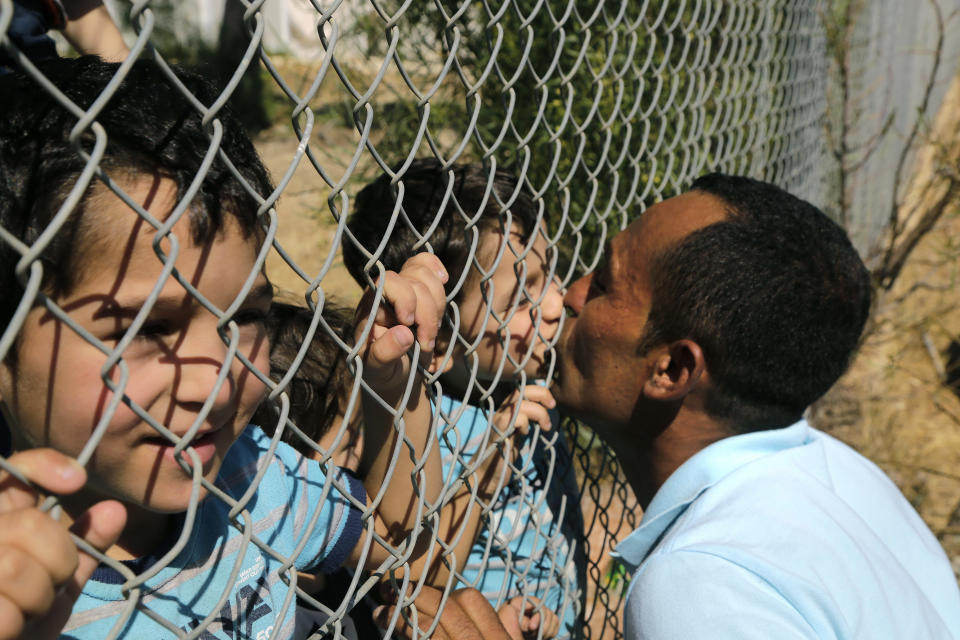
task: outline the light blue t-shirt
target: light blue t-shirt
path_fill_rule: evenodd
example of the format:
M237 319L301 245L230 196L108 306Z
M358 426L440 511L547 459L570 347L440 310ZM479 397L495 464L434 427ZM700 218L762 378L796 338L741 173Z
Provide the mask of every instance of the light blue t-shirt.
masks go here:
M577 628L581 601L580 586L584 581L585 563L582 546L583 524L579 494L569 451L553 412L554 429L542 434L534 442L533 429L521 447L515 465L522 473L514 475L495 500L493 508L481 522L478 538L472 547L460 577L461 585L478 588L495 608L517 595L529 595L541 599L547 608L557 613L562 624L558 638L569 638ZM439 436L445 486L454 481L481 447L489 427L487 412L449 396L440 398L441 425Z
M626 603L625 638L666 640L770 638L904 640L960 638L960 594L954 574L940 545L894 484L871 462L835 439L800 422L789 427L725 438L702 450L677 469L655 495L639 526L615 551L628 566L636 566Z
M278 570L282 563L253 543L244 543L243 533L229 523L227 503L210 496L199 505L189 541L173 562L148 581L139 602L186 633L212 612L219 611L200 639L266 638L278 627L280 638L305 638L316 620L296 619L296 599L284 581ZM346 559L362 533L360 512L328 481L319 464L304 457L283 442L279 443L272 457L267 456L270 438L254 425L245 430L227 453L215 485L236 500L243 496L260 467L269 465L252 499L247 504L251 534L286 559L296 553L293 570L331 571ZM85 586L62 633L67 638L105 638L128 604L121 590L122 575L102 564ZM171 637L175 634L138 609L134 611L119 638L130 639ZM367 498L360 481L331 466L331 477L337 476L361 505ZM161 557L163 552L126 564L136 572L145 571ZM242 556L235 582L229 580L238 558ZM225 602L216 609L225 590L229 592ZM311 524L318 508L321 512Z

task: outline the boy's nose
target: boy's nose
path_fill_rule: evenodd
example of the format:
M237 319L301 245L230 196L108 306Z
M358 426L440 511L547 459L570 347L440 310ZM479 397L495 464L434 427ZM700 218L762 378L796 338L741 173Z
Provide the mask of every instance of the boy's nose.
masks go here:
M561 291L558 279L554 278L549 287L541 303L541 309L542 317L544 322L557 322L563 313L563 305L564 297Z
M228 348L215 334L212 339L206 338L193 342L190 349L181 348L174 357L179 367L181 380L172 393L179 405L189 404L201 406L213 396L212 413L230 404L234 395L235 380L231 370L237 362L227 362ZM220 380L223 369L227 369L222 381ZM189 346L185 342L182 347Z
M563 300L564 306L568 308L575 314L579 314L586 302L593 276L592 273L583 276L571 284Z

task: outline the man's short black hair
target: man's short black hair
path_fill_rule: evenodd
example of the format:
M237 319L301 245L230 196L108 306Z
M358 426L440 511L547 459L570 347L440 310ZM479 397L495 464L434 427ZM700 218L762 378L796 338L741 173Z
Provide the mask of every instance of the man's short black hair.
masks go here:
M501 212L506 205L525 243L537 229L538 205L512 174L502 171L491 172L479 164L458 164L445 169L435 157L414 160L400 179L403 184L402 210L380 255L385 269L399 272L404 262L425 249L420 237L426 236L434 252L448 270L447 293L457 285L472 256L472 233L465 230L469 221L475 220L478 233L501 228ZM343 243L344 264L359 285L367 286L364 269L369 257L357 247L357 243L372 254L384 239L397 201L396 190L389 175L383 174L363 188L357 195L355 208L346 225L356 242L346 237ZM372 267L368 275L376 277L376 269ZM451 194L444 202L449 187Z
M18 73L0 75L0 93L3 97L3 115L0 119L0 225L28 246L35 242L60 209L87 163L69 137L78 120L30 76ZM198 111L154 62L142 59L135 63L96 119L106 131L107 143L100 165L114 180L155 173L174 180L180 198L199 171L211 142ZM195 243L211 237L222 228L225 216L235 218L245 236L258 234L257 203L218 155L192 202L189 215ZM52 59L37 64L43 75L80 108L87 110L102 93L119 68L119 64L104 62L93 55L74 59ZM70 291L77 269L80 222L85 205L96 188L106 188L95 178L63 227L40 257L44 270L42 289L59 295ZM272 192L271 182L250 140L226 108L217 114L224 127L220 148L251 188L264 198ZM24 291L13 272L21 254L0 239L0 324L7 325ZM207 107L217 99L217 91L200 76L176 68L175 73L188 91ZM89 153L93 149L95 137L89 128L79 138L80 146Z
M299 429L316 442L330 429L338 414L347 376L345 353L333 338L327 333L323 323L346 344L352 344L352 313L327 301L321 312L323 322L319 324L299 366L286 389L290 402L289 417ZM267 317L267 329L271 344L270 361L270 378L278 383L290 370L306 338L314 312L306 307L274 300ZM272 435L276 426L279 413L269 402L263 401L251 420ZM287 428L281 438L308 456L311 452L302 440Z
M846 369L856 348L870 310L872 292L870 276L843 229L814 206L768 183L714 173L697 179L691 188L720 199L727 209L728 219L697 230L653 260L653 301L642 349L687 337L701 346L715 388L707 408L711 415L729 419L738 431L783 427L799 419L806 407L827 391Z

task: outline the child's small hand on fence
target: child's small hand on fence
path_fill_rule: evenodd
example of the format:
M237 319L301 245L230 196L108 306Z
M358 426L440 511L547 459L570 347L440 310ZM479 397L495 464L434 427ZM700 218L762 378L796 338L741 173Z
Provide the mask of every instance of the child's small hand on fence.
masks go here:
M552 426L548 410L556 406L556 402L548 388L537 385L528 385L514 391L503 403L493 416L492 421L494 430L489 441L498 445L498 450L489 455L478 469L479 477L478 495L488 501L509 481L510 465L507 466L507 473L501 478L504 462L513 463L522 445L522 441L529 433L533 423L539 424L542 431L550 431Z
M383 276L383 300L377 310L364 355L365 368L364 377L379 393L405 388L411 364L406 355L416 339L421 348L421 365L429 363L446 304L444 286L448 276L446 270L438 258L430 253L421 253L408 260L399 273L388 271ZM358 308L358 332L362 329L364 319L372 307L375 291L368 288Z
M421 502L429 504L438 500L442 487L442 466L438 446L430 446L436 437L432 430L432 412L423 378L412 379L414 365L408 353L416 340L420 347L420 366L429 366L446 304L444 285L449 276L439 259L432 254L422 253L408 259L399 273L386 272L382 279L382 300L375 311L371 331L361 353L363 360L363 377L373 393L363 393L364 443L358 469L367 490L368 502L383 491L374 510L375 531L392 545L413 541L409 557L414 560L425 552L430 542L428 535L407 538L415 531ZM360 538L349 559L356 562L363 558L367 569L376 569L385 559L395 560L393 553L381 544L373 544L367 554L365 538ZM372 309L376 292L368 288L358 308L357 341ZM412 452L399 452L402 446L412 447ZM412 384L410 395L404 396L405 390Z
M0 472L0 638L28 638L32 640L58 637L83 586L98 564L96 559L77 550L64 525L39 509L37 493L6 472ZM71 459L53 449L33 449L13 455L6 460L30 480L45 489L58 494L70 494L82 488L86 481L86 472ZM70 527L73 532L101 551L108 549L118 539L126 520L125 510L119 502L108 500L93 505Z
M547 387L536 385L529 385L517 389L507 398L496 412L493 419L493 426L506 437L512 434L516 441L526 436L530 430L531 423L538 423L543 431L549 431L552 426L548 410L556 407L556 401Z
M536 598L528 596L516 596L499 608L498 615L502 624L512 636L516 636L518 630L525 640L535 640L539 638L547 640L555 637L559 630L559 620L556 614L547 608Z

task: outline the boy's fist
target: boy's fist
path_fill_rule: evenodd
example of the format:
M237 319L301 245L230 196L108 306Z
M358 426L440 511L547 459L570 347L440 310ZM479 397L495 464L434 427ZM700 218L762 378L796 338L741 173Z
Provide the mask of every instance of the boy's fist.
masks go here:
M411 364L406 354L416 339L421 348L421 365L429 362L444 312L446 301L444 285L448 278L447 272L438 258L430 253L422 253L408 259L399 273L386 271L383 278L383 297L375 313L373 326L362 354L364 359L364 377L375 389L386 390L405 387ZM358 308L358 336L373 305L376 291L367 289Z
M0 638L56 638L67 620L84 584L97 566L97 560L77 549L64 525L39 509L37 493L5 471L0 473ZM10 456L6 461L21 472L25 478L53 493L70 494L82 488L86 480L86 471L70 458L51 449L33 449ZM99 550L105 550L116 542L125 524L126 516L123 506L117 501L104 501L93 506L76 521L71 530Z

